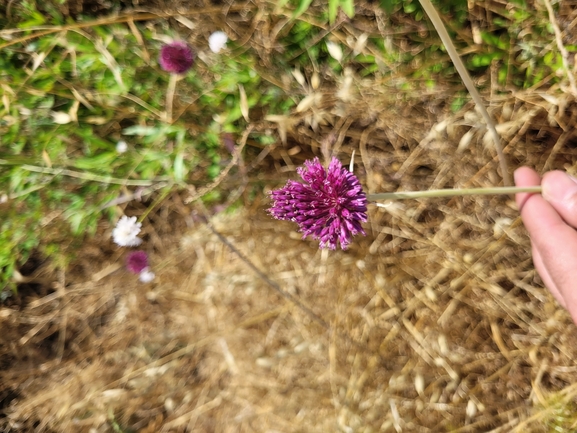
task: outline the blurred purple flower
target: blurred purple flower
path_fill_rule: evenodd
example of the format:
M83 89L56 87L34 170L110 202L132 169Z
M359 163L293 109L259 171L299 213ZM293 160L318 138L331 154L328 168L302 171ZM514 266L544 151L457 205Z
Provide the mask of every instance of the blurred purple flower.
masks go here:
M226 149L232 154L234 154L236 147L234 137L231 133L224 133L222 134L221 135L221 140Z
M143 251L134 251L129 253L127 257L126 264L127 269L131 272L135 274L139 274L149 266L147 253Z
M193 64L195 56L193 50L184 42L180 41L176 41L169 44L162 46L159 58L159 63L164 70L171 73L181 74L189 70Z
M360 222L367 222L367 199L358 178L341 165L339 161L334 156L326 171L317 158L305 162L303 167L296 169L305 183L289 180L283 188L270 192L273 204L269 211L272 216L280 220L289 220L297 223L304 238L310 235L314 240L320 240L320 248L336 249L337 241L343 250L347 248L353 235L365 234Z

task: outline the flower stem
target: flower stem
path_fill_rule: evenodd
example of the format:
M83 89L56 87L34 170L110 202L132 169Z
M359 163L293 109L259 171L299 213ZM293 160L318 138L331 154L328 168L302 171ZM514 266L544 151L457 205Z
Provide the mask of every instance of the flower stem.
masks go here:
M387 200L412 199L419 198L442 197L451 197L473 195L489 195L510 194L527 192L525 193L540 193L542 190L541 186L533 186L529 187L499 187L483 188L461 189L445 189L418 191L396 192L371 194L367 194L368 201Z
M169 82L166 96L165 111L165 119L167 123L172 124L172 120L173 106L174 96L176 88L176 85L178 78L176 74L170 74Z

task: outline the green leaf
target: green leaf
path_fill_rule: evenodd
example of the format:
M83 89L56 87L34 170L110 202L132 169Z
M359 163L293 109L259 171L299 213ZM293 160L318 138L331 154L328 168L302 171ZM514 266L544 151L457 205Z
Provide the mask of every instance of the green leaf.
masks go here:
M391 15L395 12L395 8L397 4L398 3L394 0L380 0L380 5L383 10L389 15Z
M415 4L411 3L406 3L408 4L404 4L403 8L405 13L409 14L414 12L417 10L417 6Z
M130 135L149 136L154 135L159 133L160 129L157 127L148 126L140 125L134 125L126 128L122 131L123 135Z
M340 3L341 7L345 13L349 18L353 18L355 14L354 1L355 0L340 0Z
M82 222L85 216L84 213L79 210L74 211L76 212L71 212L66 215L71 226L72 232L76 234L80 233L81 232Z
M35 11L31 13L30 18L28 21L22 22L18 24L18 28L25 29L31 27L39 26L45 24L46 21L44 16L37 11Z
M489 66L493 60L497 59L501 59L503 57L502 53L487 53L483 54L477 54L472 57L471 62L472 67L482 67Z
M309 7L312 2L312 0L300 0L299 6L297 8L294 12L292 17L293 19L298 17L304 13Z
M339 7L340 0L328 0L328 13L329 21L331 24L335 22L338 10L338 5Z
M98 155L80 158L76 159L74 163L75 167L80 169L104 171L105 172L110 172L112 163L117 159L118 155L114 152L106 152Z
M184 162L184 156L182 152L181 152L177 154L175 158L173 167L175 180L178 182L183 182L186 174L186 170Z

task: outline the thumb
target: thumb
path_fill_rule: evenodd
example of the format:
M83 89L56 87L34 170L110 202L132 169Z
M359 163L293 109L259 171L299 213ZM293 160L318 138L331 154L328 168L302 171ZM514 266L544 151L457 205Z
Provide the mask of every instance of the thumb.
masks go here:
M552 171L545 174L542 181L542 185L543 189L542 194L543 198L548 201L564 220L568 224L577 229L577 180L566 173L561 171Z

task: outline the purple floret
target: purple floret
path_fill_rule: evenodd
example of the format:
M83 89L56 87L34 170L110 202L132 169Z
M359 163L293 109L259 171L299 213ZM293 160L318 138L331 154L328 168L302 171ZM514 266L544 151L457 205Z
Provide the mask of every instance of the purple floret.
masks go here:
M187 44L181 41L175 41L162 47L160 52L159 61L160 64L163 69L168 72L177 74L181 74L187 71L192 67L194 60L194 52Z
M338 242L343 250L347 248L353 235L360 234L366 235L360 223L367 221L367 199L360 183L356 176L341 165L339 161L334 157L326 171L317 158L304 162L305 167L296 170L305 183L289 180L283 188L270 192L273 204L269 211L272 216L280 220L289 220L297 223L305 239L309 235L316 240L320 240L320 248L336 249Z
M147 253L143 251L134 251L129 253L126 262L126 266L129 271L135 274L139 274L145 269L149 267Z

